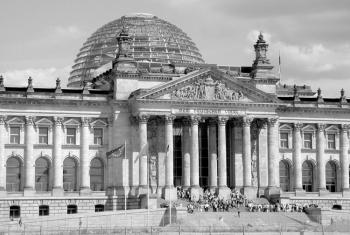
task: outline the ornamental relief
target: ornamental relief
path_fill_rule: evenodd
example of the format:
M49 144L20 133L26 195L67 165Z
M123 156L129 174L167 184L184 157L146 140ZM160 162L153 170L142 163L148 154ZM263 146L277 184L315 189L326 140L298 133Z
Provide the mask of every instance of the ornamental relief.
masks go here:
M245 98L241 91L236 91L230 88L228 88L224 82L218 80L214 81L209 75L208 77L203 79L199 79L192 84L186 86L179 89L174 90L172 94L172 98L185 99L189 99L220 100L235 101L239 101Z

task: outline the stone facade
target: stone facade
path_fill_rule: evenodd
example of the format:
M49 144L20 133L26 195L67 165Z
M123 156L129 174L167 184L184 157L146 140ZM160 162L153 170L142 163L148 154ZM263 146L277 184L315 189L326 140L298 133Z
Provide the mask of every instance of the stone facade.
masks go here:
M138 71L137 64L127 52L118 53L111 69L93 79L91 87L87 84L81 89L62 89L58 80L55 89L35 88L29 78L27 89L5 87L2 76L0 83L0 203L2 216L14 215L11 206L19 206L21 217L38 213L38 205L50 206L50 214L66 213L68 204L76 205L79 213L93 211L96 205L104 205L105 210L120 209L124 196L128 197L129 208L140 207L139 200L149 193L170 200L176 199L176 187L180 186L189 189L193 200L199 199L205 187L217 192L220 197L229 197L231 187L240 190L249 198L264 196L270 199L309 200L310 195L320 202L325 198L337 195L336 200L350 200L349 187L349 146L350 104L342 92L340 99L323 99L319 90L317 99L306 95L300 97L296 86L292 97L278 92L278 81L266 56L268 45L261 34L255 46L256 57L249 73L240 72L232 73L217 65L199 64L171 64L173 71L166 73L142 73ZM127 32L123 31L123 40L116 38L122 49L125 42L129 43Z

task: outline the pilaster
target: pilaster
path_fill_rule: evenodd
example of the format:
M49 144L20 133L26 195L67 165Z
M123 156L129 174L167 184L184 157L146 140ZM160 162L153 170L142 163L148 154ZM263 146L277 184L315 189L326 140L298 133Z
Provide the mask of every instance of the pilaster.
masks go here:
M302 167L301 152L302 144L301 131L303 124L301 123L294 123L293 136L293 146L294 148L293 153L294 173L294 188L296 195L299 195L304 193L304 191L302 187Z
M0 116L0 198L4 193L4 197L6 194L6 169L5 165L6 163L5 148L5 144L6 132L5 123L6 117L4 116Z
M349 153L348 155L349 147L349 140L348 136L349 130L349 125L347 124L342 124L341 127L340 146L340 158L341 162L342 188L343 196L350 196L349 181Z
M327 193L326 186L326 175L324 151L325 149L325 135L324 130L326 125L322 123L318 123L317 126L317 137L316 141L317 155L316 154L317 162L317 177L319 182L318 187L320 194L322 194Z
M63 196L64 193L63 188L63 169L62 148L62 118L58 117L54 117L54 128L53 135L54 133L53 142L53 171L54 175L53 180L54 180L53 184L52 195L55 196Z
M147 154L148 154L147 133L147 123L149 119L149 115L141 114L138 116L139 128L139 142L140 146L139 155L139 159L140 164L139 171L139 194L147 193L148 192L147 187L149 187L148 183L149 179L148 174L148 159Z
M34 117L30 116L26 116L25 119L25 144L24 165L25 172L24 187L24 195L26 196L30 196L34 194L35 192L35 165L33 155L33 142L35 138L34 127Z
M81 134L80 139L81 137L80 146L80 169L81 177L80 194L88 194L91 192L90 187L90 176L89 172L90 168L89 149L89 119L85 117L81 118Z

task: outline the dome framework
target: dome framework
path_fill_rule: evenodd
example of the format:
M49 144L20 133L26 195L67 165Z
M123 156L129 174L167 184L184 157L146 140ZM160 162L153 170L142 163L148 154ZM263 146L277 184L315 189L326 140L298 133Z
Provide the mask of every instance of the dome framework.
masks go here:
M124 26L127 28L131 41L130 47L131 51L131 55L138 63L140 68L149 70L153 67L159 67L163 64L176 63L205 63L195 44L183 31L176 26L168 22L150 14L140 13L126 15L105 25L100 28L89 37L83 45L78 54L69 77L68 83L68 87L74 87L81 86L83 80L90 81L93 77L93 71L114 59L118 48L116 37Z

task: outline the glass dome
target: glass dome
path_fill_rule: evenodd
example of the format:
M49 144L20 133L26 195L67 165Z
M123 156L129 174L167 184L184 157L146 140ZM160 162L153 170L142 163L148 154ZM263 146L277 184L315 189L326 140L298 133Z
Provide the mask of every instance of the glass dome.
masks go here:
M124 16L105 25L100 28L89 37L83 45L78 54L74 64L68 81L68 87L74 87L81 86L81 81L85 80L90 81L94 70L111 61L115 58L116 51L118 47L116 37L123 27L123 24L128 30L129 35L131 38L131 53L135 60L138 61L140 67L144 68L159 67L163 64L168 64L173 62L178 63L205 63L195 44L183 31L174 25L153 15L144 13L136 13Z

